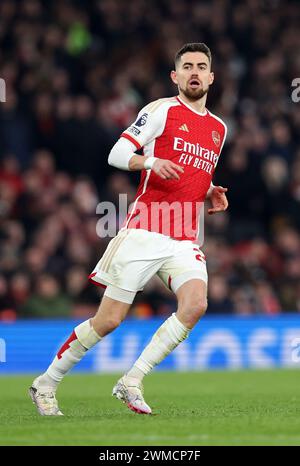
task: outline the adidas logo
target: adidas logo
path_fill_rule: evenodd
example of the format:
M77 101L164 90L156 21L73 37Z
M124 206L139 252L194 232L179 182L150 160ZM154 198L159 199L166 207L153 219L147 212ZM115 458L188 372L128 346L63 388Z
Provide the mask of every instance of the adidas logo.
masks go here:
M179 127L179 131L180 130L184 131L189 132L189 130L186 124L183 124L183 125Z

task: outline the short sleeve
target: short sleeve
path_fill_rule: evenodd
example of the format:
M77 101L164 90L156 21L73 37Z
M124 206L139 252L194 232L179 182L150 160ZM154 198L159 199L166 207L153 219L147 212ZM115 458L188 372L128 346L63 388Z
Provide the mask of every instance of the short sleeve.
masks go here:
M163 133L166 121L168 109L169 107L165 105L159 105L158 101L149 104L140 111L136 119L120 136L126 138L134 143L138 150L139 149L149 143Z

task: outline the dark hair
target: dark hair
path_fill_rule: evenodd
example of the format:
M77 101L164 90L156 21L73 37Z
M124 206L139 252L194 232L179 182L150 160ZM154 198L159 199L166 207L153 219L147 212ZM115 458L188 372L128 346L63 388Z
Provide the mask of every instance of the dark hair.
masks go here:
M176 66L180 59L182 55L188 52L201 52L205 54L208 58L211 66L212 58L211 51L205 43L187 43L178 51L177 52L175 56L175 66Z

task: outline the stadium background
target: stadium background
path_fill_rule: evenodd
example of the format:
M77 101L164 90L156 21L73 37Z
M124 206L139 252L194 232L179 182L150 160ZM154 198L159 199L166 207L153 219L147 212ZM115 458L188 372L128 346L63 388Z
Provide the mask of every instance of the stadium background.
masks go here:
M6 82L6 102L0 103L0 253L0 372L28 372L43 369L73 324L72 319L86 319L96 311L102 292L87 282L87 277L109 242L96 235L96 206L101 201L117 201L119 193L127 193L130 202L133 198L140 175L115 170L106 163L109 150L125 127L133 121L139 109L151 100L176 94L176 90L169 79L174 54L185 42L204 41L212 49L215 80L208 97L208 108L224 119L228 126L228 136L213 182L228 187L229 211L206 218L204 251L208 259L209 285L209 302L207 316L194 332L188 345L200 345L210 328L223 334L213 334L209 362L200 366L190 350L185 367L168 360L167 368L236 367L272 367L278 365L299 365L299 356L292 357L293 345L297 349L300 332L300 105L292 101L292 80L300 75L299 2L267 1L154 1L134 0L130 2L107 0L85 2L81 1L3 0L0 4L0 76ZM127 350L133 359L161 320L176 310L176 301L157 279L153 279L136 299L125 327L109 338L106 347L106 371L113 366L113 356L128 365ZM101 364L104 357L95 353L92 362L83 363L82 370L104 370ZM236 352L239 363L232 364L231 352ZM126 333L132 338L123 343Z

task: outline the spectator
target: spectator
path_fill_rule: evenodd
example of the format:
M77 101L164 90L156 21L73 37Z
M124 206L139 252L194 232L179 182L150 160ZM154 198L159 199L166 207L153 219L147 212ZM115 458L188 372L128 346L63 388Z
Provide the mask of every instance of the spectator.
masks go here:
M53 276L44 274L38 277L36 283L34 292L22 307L21 313L23 317L34 317L38 318L53 317L68 317L71 313L71 301L69 297L61 291L58 281Z
M228 297L229 294L228 285L224 276L218 275L212 275L209 281L209 293L210 299L209 299L207 312L211 314L229 314L233 312L233 305L232 301Z
M88 285L86 277L105 248L110 238L99 237L103 232L95 209L100 201L111 201L118 209L120 193L127 194L128 205L132 202L140 174L116 171L106 163L109 150L125 127L135 119L138 110L149 101L177 93L168 76L175 52L184 42L205 41L213 51L213 69L220 78L212 85L208 103L209 109L223 117L228 127L227 141L220 158L214 182L228 187L229 210L221 215L206 218L204 247L210 273L208 313L269 314L300 310L300 117L298 104L292 102L290 84L300 73L298 24L300 19L300 7L297 1L255 2L248 0L241 2L157 1L133 0L129 3L93 0L84 4L73 0L57 2L1 0L0 5L0 75L6 82L6 102L0 105L0 269L0 305L14 317L74 315L80 317L93 314L102 292ZM174 312L176 305L175 299L156 276L136 299L131 313L142 318ZM118 217L115 222L118 229L122 219Z

